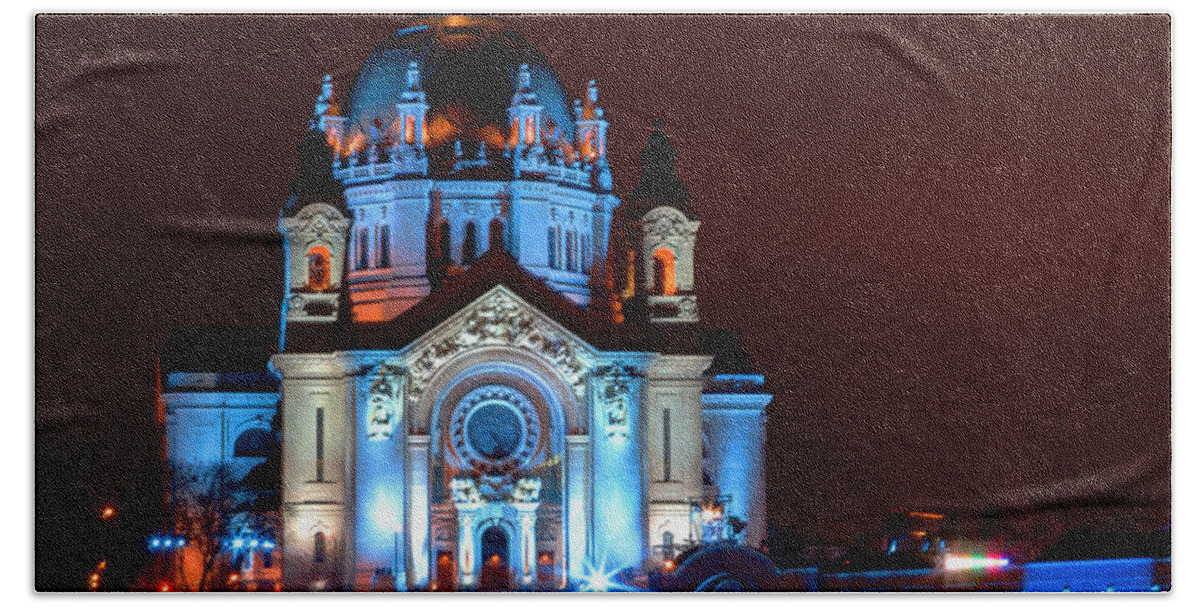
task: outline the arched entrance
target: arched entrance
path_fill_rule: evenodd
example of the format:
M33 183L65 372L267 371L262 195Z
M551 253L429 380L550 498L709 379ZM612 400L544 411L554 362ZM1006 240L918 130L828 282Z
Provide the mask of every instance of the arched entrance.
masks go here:
M509 562L509 539L506 530L498 525L493 525L483 531L480 538L480 556L482 560L479 589L483 591L503 591L510 590L511 569Z

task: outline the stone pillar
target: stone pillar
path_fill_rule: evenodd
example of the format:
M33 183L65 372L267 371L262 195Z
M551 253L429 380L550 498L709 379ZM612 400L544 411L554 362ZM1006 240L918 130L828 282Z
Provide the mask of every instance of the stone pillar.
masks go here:
M474 540L475 527L478 522L478 511L480 504L476 503L456 503L459 527L458 540L458 555L459 583L460 589L468 589L474 587L477 581L476 572L481 565L476 558L478 552Z
M406 511L408 527L408 581L411 588L421 589L427 587L430 581L429 544L430 521L429 516L429 459L430 437L426 435L411 435L406 438L406 462L408 470L409 498Z
M520 536L520 551L519 582L522 587L532 587L536 580L536 511L538 507L538 502L513 503L516 510Z
M767 393L710 393L703 396L703 422L708 439L708 463L711 480L719 489L720 494L729 496L731 501L726 507L726 515L738 517L748 523L743 538L746 545L759 548L765 540L765 497L763 481L763 469L765 438L765 409L773 396Z
M567 531L567 561L569 579L580 580L584 576L585 565L590 548L589 544L591 507L589 475L589 438L585 435L567 435L567 511L565 515Z
M664 533L669 532L677 542L688 538L692 530L689 520L691 500L702 496L702 402L703 372L711 365L712 356L680 355L663 355L650 366L647 379L643 442L645 461L647 465L647 545L652 547L661 543Z

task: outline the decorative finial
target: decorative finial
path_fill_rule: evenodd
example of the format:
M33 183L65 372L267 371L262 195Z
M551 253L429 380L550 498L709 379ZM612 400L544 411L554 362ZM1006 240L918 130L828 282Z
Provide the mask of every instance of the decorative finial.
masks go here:
M591 79L588 84L588 97L591 104L595 104L598 103L598 86L595 79Z
M324 116L330 109L334 107L332 78L330 74L325 74L322 79L322 83L314 107L314 116Z
M519 69L519 89L523 91L531 89L531 77L529 65L527 63L521 65Z
M411 61L408 66L407 75L407 86L409 90L420 90L420 68L418 62L414 61Z
M575 99L573 109L574 116L576 121L582 120L582 116L583 112L582 103L580 99Z
M454 147L454 153L456 158L462 158L462 147L461 140L456 140Z

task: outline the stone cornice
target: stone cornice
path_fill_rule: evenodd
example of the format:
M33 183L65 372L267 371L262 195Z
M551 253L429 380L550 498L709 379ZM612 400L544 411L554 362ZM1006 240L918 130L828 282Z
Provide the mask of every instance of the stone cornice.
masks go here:
M651 379L670 380L674 379L685 380L699 380L714 360L711 355L662 355L651 364L648 371Z
M346 373L345 365L340 357L332 353L281 353L273 356L270 361L270 367L284 379L341 379Z

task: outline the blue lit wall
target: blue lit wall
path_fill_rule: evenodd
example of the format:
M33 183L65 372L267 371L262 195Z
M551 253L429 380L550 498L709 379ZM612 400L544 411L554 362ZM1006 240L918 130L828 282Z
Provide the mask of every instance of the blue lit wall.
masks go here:
M726 506L726 515L737 517L750 524L744 536L747 543L753 545L761 544L762 504L762 479L763 453L765 437L763 408L770 399L770 395L756 394L705 394L703 416L707 453L706 462L711 482L719 488L719 493L731 497Z
M395 435L386 439L370 440L367 436L367 393L373 377L368 375L358 378L354 411L355 421L355 532L356 569L360 572L386 568L398 575L403 575L405 562L404 507L404 466L403 425L398 423Z
M224 463L230 467L234 476L240 478L266 459L262 458L242 458L234 456L234 444L241 433L251 429L269 429L279 397L277 393L246 393L196 390L197 387L187 385L187 376L200 378L209 374L170 374L163 398L167 408L166 436L168 461L173 471L198 470ZM181 385L172 387L172 381ZM174 388L181 392L170 391Z
M592 559L594 566L609 571L640 565L645 544L642 512L641 435L640 430L642 378L628 378L629 391L627 436L608 436L607 410L602 398L593 398L592 433L593 459L593 519L594 549ZM593 385L594 393L602 395L603 379L597 379Z
M1096 560L1044 562L1027 563L1024 567L1023 591L1062 592L1147 591L1154 590L1154 558L1128 558Z

